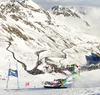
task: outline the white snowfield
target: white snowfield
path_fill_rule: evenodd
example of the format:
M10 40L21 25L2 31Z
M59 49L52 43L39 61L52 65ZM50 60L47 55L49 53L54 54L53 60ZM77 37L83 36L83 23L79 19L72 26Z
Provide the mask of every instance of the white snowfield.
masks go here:
M99 30L99 19L100 17L98 13L100 13L100 9L94 8L85 8L86 15L83 15L75 9L73 8L69 8L69 12L76 13L78 17L71 16L67 17L65 17L63 13L60 15L56 15L52 13L54 12L49 11L49 12L43 9L36 4L31 0L26 0L25 4L20 4L19 2L15 2L15 7L12 7L9 2L11 2L8 0L0 0L0 54L0 95L100 95L100 69L96 70L84 72L81 72L80 76L77 78L71 88L59 89L45 89L43 88L45 80L46 81L52 81L55 79L66 78L66 76L60 73L47 73L53 70L51 69L49 65L49 71L46 71L45 65L46 66L48 66L46 62L45 63L45 58L47 57L52 60L49 64L55 64L59 68L63 66L66 67L67 65L77 63L78 65L82 65L86 64L86 60L85 56L90 54L93 53L99 53L100 55L100 39L94 35L96 32L96 35L100 35ZM16 58L22 62L27 66L27 70L32 70L36 65L37 59L36 52L41 50L45 50L44 52L40 53L40 58L42 62L39 66L38 69L44 72L46 74L43 74L33 75L26 72L21 64L15 60L11 52L10 53L7 49L8 46L10 41L12 43L9 48L10 51L14 52ZM12 69L16 70L16 63L18 63L19 83L19 89L17 86L17 78L12 76L8 77L11 79L9 79L8 88L6 89L8 74L9 65L10 63ZM29 83L28 87L24 84ZM66 71L65 72L69 74L69 73L70 72ZM95 18L96 15L98 19ZM21 1L23 0L19 0L17 1ZM88 14L92 14L91 16ZM96 25L96 21L98 21L97 23Z

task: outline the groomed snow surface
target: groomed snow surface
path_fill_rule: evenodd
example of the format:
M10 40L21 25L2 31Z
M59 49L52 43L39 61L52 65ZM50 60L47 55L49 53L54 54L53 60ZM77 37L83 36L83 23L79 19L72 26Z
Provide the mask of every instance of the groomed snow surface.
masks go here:
M8 90L0 91L0 95L100 95L100 88L77 88L73 89L75 88L68 89L70 88L66 89L44 89L38 88L36 89L30 89L16 90Z
M80 76L77 78L71 88L67 88L55 89L51 89L43 88L43 81L48 80L54 80L52 79L61 75L59 74L56 73L52 74L48 74L33 76L28 76L28 78L26 74L26 77L22 78L19 77L20 86L19 90L17 87L16 80L17 79L13 77L9 77L11 78L9 82L9 86L7 90L6 87L6 80L0 80L0 85L2 85L3 86L0 91L0 95L100 95L100 79L99 74L100 76L100 70L95 70L91 71L81 72ZM29 86L25 87L24 83L25 83L26 80L28 80L30 84ZM64 76L60 76L64 78Z

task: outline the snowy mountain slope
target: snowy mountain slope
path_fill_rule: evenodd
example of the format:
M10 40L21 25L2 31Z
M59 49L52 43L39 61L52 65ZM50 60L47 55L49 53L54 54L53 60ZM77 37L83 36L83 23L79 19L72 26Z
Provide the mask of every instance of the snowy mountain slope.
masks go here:
M17 59L19 67L19 77L22 79L26 77L28 77L23 81L28 81L28 79L32 78L31 82L33 81L32 77L35 77L39 79L34 81L36 82L36 81L40 80L39 78L43 76L42 75L38 76L32 76L24 71L25 70L25 66L27 67L26 70L29 71L34 71L34 67L37 69L41 70L42 72L47 73L45 66L48 66L47 61L48 63L57 65L57 67L61 67L62 66L66 67L66 65L76 63L79 65L86 64L85 54L86 55L90 55L92 51L93 52L96 53L100 53L100 41L96 38L87 34L85 30L87 30L88 26L86 26L86 24L83 19L71 17L67 18L63 18L61 14L58 18L50 12L48 12L41 8L31 0L27 0L25 3L15 2L13 8L11 5L9 1L0 3L0 53L1 51L0 58L2 59L0 62L0 68L1 68L0 72L6 79L9 62L14 69L15 67L16 60L15 60L13 55L10 51L14 53L16 59ZM60 76L64 77L65 76L58 73L58 77L56 75L56 73L52 74L54 75L50 74L44 75L47 79L49 75L50 76L54 78L57 77L57 78L62 77ZM49 60L45 61L45 57L47 57L53 61ZM52 70L51 65L50 67L49 65L50 73ZM80 22L77 26L77 24L74 24L79 21ZM65 19L69 20L68 21L67 23ZM9 45L9 42L11 42L11 45ZM31 73L35 75L35 72ZM72 24L75 20L76 22ZM9 47L7 51L7 49L8 45ZM38 58L42 60L39 60L38 62ZM80 27L83 26L84 28ZM43 52L40 51L45 51ZM24 63L25 65L22 64Z
M71 27L76 29L77 30L82 29L79 31L89 31L90 27L91 27L89 23L83 18L83 14L79 13L81 12L79 11L74 7L70 7L60 6L55 6L51 8L51 11L54 15L55 13L56 19L61 19L62 23L63 23L63 22L67 24L68 27Z
M59 51L59 55L63 55L61 52L61 50L69 48L67 49L69 49L75 46L77 45L75 44L79 44L79 45L85 42L88 42L88 40L84 41L86 40L83 41L84 37L83 38L79 36L78 37L79 31L72 29L72 27L67 26L69 23L66 25L65 22L59 23L62 20L58 20L58 18L56 22L55 17L44 10L38 7L38 9L36 3L34 6L34 3L31 1L30 0L25 3L26 4L21 5L20 3L16 2L15 1L15 6L13 7L8 3L4 5L3 3L1 6L1 24L1 32L2 38L4 37L5 39L5 35L7 35L6 40L13 42L15 45L16 43L15 47L18 48L19 46L19 54L22 49L24 53L27 49L28 51L26 52L33 50L33 52L40 50L45 50L52 49L52 50L57 52L56 58L57 57ZM98 44L94 41L94 39L93 38L94 43ZM80 32L80 35L84 35L82 34ZM25 47L27 48L23 48L23 45ZM15 49L13 46L11 47L14 49ZM54 54L50 55L53 56ZM66 33L64 32L65 30L66 32ZM34 53L33 56L35 56ZM18 52L17 53L19 56ZM29 3L31 2L33 3ZM59 24L59 28L58 26ZM74 32L75 30L75 34ZM73 33L73 37L72 35ZM83 34L85 35L87 34ZM90 38L91 40L91 37ZM19 42L21 43L18 43Z
M100 7L97 7L93 6L95 7L91 6L75 6L75 10L76 10L81 14L82 18L88 22L91 28L90 27L90 31L88 31L88 33L94 35L98 37L100 36L99 30L100 30L99 26L100 22L99 21L100 17L99 13L100 11Z
M38 80L40 79L37 75L37 77L35 76L33 77L31 76L32 79L26 77L30 83L30 87L32 88L26 87L24 87L24 83L22 83L25 81L25 77L24 79L21 80L21 87L20 89L15 89L17 88L14 89L10 88L12 89L7 89L3 90L5 89L0 89L0 93L2 94L9 95L20 95L18 94L24 95L22 94L27 95L31 94L34 95L44 95L46 94L51 95L55 95L53 94L58 95L67 95L65 94L72 95L90 95L88 94L93 95L99 95L100 93L100 87L95 86L98 85L100 81L99 77L97 80L96 76L99 75L100 71L100 70L94 70L96 71L91 71L87 73L88 72L85 72L81 75L84 75L78 79L80 81L76 81L76 85L75 83L72 88L58 89L46 89L42 88L42 85L39 85L39 87L37 86L38 84L35 86L36 83L41 82L39 81ZM14 81L10 83L9 83L10 85L9 88L12 84L13 86ZM43 79L43 75L39 77L41 77L41 79L42 81ZM50 75L48 76L49 78L53 77ZM46 77L45 75L44 79L47 78L47 76ZM96 80L97 82L95 85ZM89 85L86 84L89 83ZM79 84L79 88L78 86ZM88 77L85 77L86 76ZM37 78L37 81L36 80ZM22 81L23 80L23 82Z

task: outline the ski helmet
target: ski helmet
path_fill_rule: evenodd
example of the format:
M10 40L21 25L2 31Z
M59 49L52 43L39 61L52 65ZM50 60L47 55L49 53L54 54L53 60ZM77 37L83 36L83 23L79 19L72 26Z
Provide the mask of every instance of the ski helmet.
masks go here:
M79 67L77 66L79 65L75 64L76 67Z

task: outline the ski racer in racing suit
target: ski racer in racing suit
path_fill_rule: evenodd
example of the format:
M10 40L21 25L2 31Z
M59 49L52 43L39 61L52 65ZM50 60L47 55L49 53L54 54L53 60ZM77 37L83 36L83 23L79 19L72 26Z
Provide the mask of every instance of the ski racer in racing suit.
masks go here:
M69 66L71 68L72 68L73 71L71 75L70 75L65 79L61 81L62 86L63 85L68 83L73 82L73 81L76 77L80 75L80 72L77 64L74 64Z
M76 77L80 75L79 71L78 66L77 64L72 64L74 65L69 65L69 68L71 68L73 72L72 73L72 74L68 76L64 79L55 79L54 81L50 82L46 81L45 84L46 86L48 84L54 86L62 86L67 84L73 82L73 81Z

